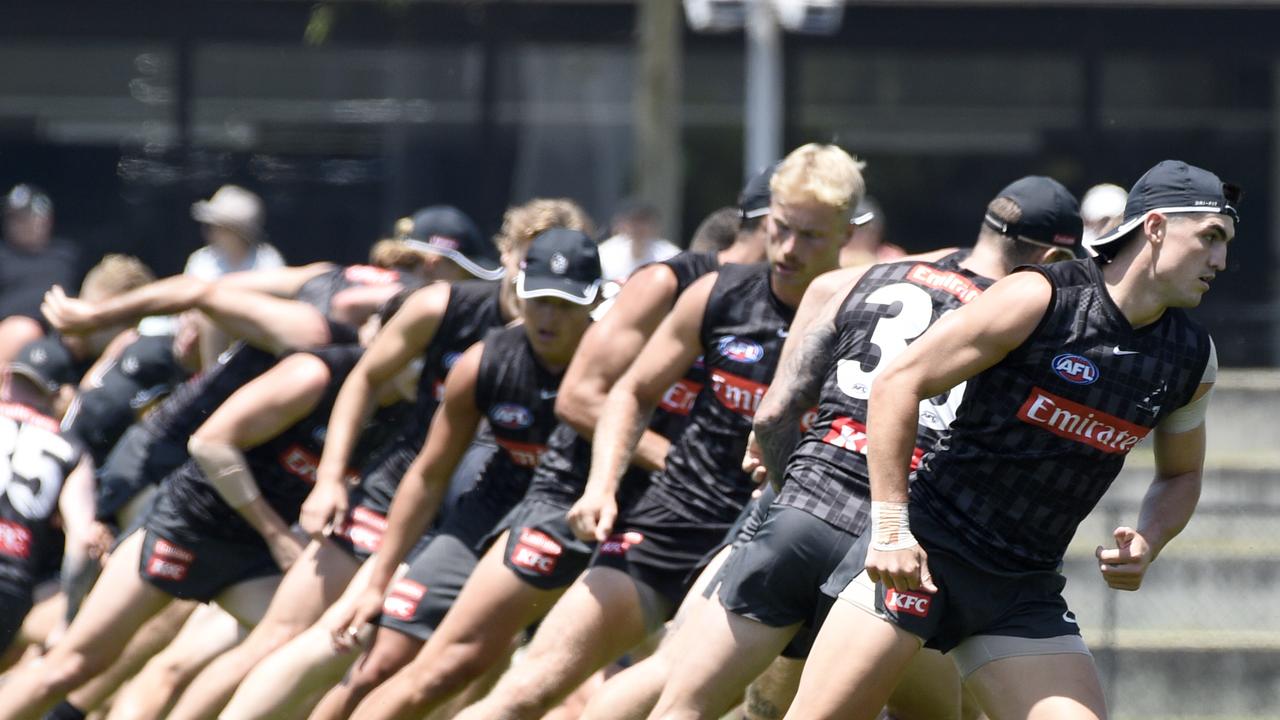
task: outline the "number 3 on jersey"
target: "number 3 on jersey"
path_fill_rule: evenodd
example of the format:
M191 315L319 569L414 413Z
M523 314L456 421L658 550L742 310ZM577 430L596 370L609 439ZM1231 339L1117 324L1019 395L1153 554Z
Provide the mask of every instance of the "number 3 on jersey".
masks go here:
M894 316L885 315L878 320L868 342L879 350L879 360L869 369L865 369L859 360L840 359L837 368L837 382L842 392L855 399L868 400L875 377L914 340L925 332L933 322L933 300L928 292L917 286L905 283L898 283L879 288L866 297L865 304L890 307L898 303L901 310ZM946 394L921 401L919 410L920 424L935 430L944 430L948 428L964 395L965 383L961 383Z
M58 435L38 426L18 422L12 418L0 416L0 492L6 496L11 506L22 516L32 520L42 519L52 512L60 492L64 474L63 465L73 461L74 452L69 443Z

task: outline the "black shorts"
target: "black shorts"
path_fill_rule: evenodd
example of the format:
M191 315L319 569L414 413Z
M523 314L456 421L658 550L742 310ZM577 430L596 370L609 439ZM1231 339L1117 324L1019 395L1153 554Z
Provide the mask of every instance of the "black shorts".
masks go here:
M634 580L656 591L669 604L664 610L667 620L675 612L713 550L723 547L722 542L733 523L698 522L672 510L656 498L656 493L646 491L631 508L625 508L615 524L615 533L600 545L591 565L609 567L625 572Z
M156 434L142 424L134 424L127 429L96 473L96 517L103 522L116 523L116 515L145 488L157 484L185 462L189 457L184 444Z
M841 592L839 597L920 637L927 647L947 652L974 635L989 635L1036 639L1079 635L1079 628L1061 593L1067 580L1061 573L1051 570L1019 572L1002 572L980 567L965 559L968 553L935 521L913 505L910 516L912 531L928 555L928 566L938 592L930 594L922 591L899 592L871 582L862 572Z
M282 574L263 541L257 536L238 542L209 537L193 537L181 533L181 529L148 521L144 526L145 533L139 568L142 579L176 598L209 602L229 588L245 581Z
M493 529L512 508L515 503L496 497L482 485L461 496L454 512L425 546L408 560L408 571L389 588L378 624L424 641L430 637L458 596L463 586L494 537Z
M504 564L523 581L541 590L553 590L568 587L587 568L594 550L594 543L585 543L575 536L569 526L566 515L568 508L556 502L527 498L514 508L493 532L495 538L505 531L509 531L504 553Z
M0 652L6 651L17 636L26 617L33 605L33 598L29 590L23 593L0 592Z
M805 511L789 507L773 505L751 540L735 548L726 560L718 576L720 602L727 611L773 627L782 627L799 623L804 626L798 642L789 647L786 657L807 657L814 633L824 621L837 593L825 585L849 555L865 556L866 546L865 540L829 524Z

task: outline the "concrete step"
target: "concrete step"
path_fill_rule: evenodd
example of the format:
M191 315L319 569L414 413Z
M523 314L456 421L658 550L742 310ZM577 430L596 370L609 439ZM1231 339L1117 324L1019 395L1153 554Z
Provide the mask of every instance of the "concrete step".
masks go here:
M1112 717L1116 720L1230 720L1277 720L1280 713L1280 654L1272 650L1136 648L1099 648L1094 651Z

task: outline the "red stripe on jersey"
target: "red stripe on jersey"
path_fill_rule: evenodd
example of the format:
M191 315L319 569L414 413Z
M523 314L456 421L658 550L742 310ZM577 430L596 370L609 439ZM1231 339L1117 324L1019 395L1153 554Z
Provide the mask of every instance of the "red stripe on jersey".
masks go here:
M917 284L946 292L964 303L968 303L982 293L982 289L973 283L970 279L959 273L942 270L930 265L921 263L914 266L907 273L906 279Z
M866 426L851 417L838 417L832 422L830 430L823 439L825 443L854 452L865 455L868 439ZM910 466L912 470L916 470L923 457L924 451L918 447L913 449Z
M681 416L688 416L692 409L695 401L703 386L699 383L683 378L670 387L663 396L659 404L659 408L668 413Z
M545 444L527 443L501 438L495 438L497 443L509 456L514 463L522 467L536 467L542 454L547 449Z
M755 412L758 408L761 400L768 388L767 385L718 369L713 369L710 373L714 393L719 402L725 407L749 419L753 418Z
M1024 422L1044 429L1063 438L1091 446L1103 452L1117 454L1126 454L1143 438L1149 433L1150 429L1050 393L1038 387L1034 387L1016 416Z

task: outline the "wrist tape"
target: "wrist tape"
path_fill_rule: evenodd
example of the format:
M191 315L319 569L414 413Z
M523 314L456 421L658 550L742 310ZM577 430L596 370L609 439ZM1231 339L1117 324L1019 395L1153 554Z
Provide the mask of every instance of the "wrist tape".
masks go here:
M909 527L908 502L888 502L872 501L871 510L872 548L878 551L887 552L909 548L918 544Z

